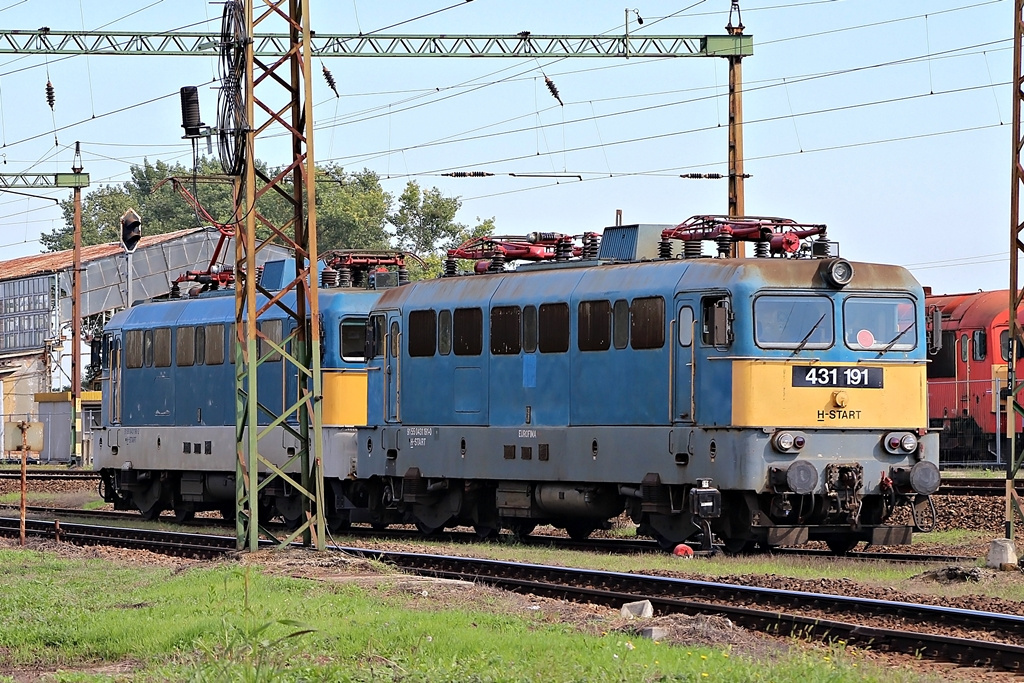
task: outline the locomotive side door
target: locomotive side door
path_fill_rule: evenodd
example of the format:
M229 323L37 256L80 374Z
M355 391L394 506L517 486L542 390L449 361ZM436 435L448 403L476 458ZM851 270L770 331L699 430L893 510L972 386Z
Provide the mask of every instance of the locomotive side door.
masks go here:
M400 380L401 362L401 315L399 311L386 311L385 326L384 373L384 410L386 422L399 422L401 418L400 406L401 396Z
M673 422L694 422L693 382L695 370L694 337L696 328L695 315L697 304L689 298L676 298L675 303L675 318L672 327L672 363L671 367L672 397L671 411Z

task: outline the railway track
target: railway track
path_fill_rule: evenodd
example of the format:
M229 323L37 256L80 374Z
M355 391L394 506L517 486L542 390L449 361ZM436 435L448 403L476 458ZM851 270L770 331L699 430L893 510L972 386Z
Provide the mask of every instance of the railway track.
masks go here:
M94 471L84 470L70 470L64 468L60 469L31 469L26 472L26 479L35 481L42 480L95 480L99 478L99 473ZM5 469L0 471L0 479L12 479L17 480L21 478L20 470L11 470Z
M1006 478L944 477L937 495L944 495L999 496L1006 496ZM1024 496L1024 480L1017 479L1015 485L1016 490Z
M614 554L664 554L664 550L653 540L630 538L595 538L579 541L560 536L537 534L515 540L521 544L534 547L548 547ZM843 555L841 559L914 564L929 564L974 562L977 558L968 556L864 551L855 551ZM132 522L141 520L138 513L106 510L86 510L41 506L28 506L26 511L36 514L52 515L56 518L90 518ZM409 529L394 528L381 530L364 527L353 527L338 534L348 536L382 538L401 540L424 540L422 533ZM837 559L830 551L814 549L782 547L773 549L765 554L785 556ZM469 544L483 542L474 532L446 531L433 536L433 540L440 540ZM226 520L213 518L197 518L184 523L189 526L234 528L234 523ZM0 505L0 509L14 509L18 506ZM164 518L157 521L172 523L172 518Z
M331 550L388 563L415 574L486 583L503 589L611 606L642 599L650 600L657 613L713 614L727 617L742 626L784 636L808 637L909 654L966 666L985 666L1005 671L1024 672L1024 647L1013 643L1024 637L1024 617L1020 616L890 601L745 586L724 583L417 553L396 552L337 546ZM233 537L83 525L31 520L26 527L30 535L86 545L106 544L193 557L214 557L235 551ZM18 519L0 518L0 534L17 536ZM840 615L892 624L893 628L860 624L835 618ZM930 632L954 628L960 635Z

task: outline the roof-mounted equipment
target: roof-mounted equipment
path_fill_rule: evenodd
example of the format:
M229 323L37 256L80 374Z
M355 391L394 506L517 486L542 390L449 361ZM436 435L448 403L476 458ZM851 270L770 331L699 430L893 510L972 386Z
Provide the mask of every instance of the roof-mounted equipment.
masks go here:
M672 240L683 241L682 258L698 258L702 256L701 244L705 241L716 242L718 258L729 258L733 245L738 242L754 242L755 258L781 257L796 258L825 258L838 255L838 243L827 241L825 224L802 224L786 218L753 216L731 217L716 215L698 215L690 218L678 225L663 231L659 251L659 257L665 259L673 257ZM809 239L818 236L816 240Z

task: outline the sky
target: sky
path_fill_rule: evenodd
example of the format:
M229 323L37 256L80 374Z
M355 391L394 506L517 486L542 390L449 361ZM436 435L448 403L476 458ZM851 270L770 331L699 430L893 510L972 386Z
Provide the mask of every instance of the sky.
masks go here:
M742 20L755 52L742 61L746 213L825 224L847 259L904 265L936 293L1006 288L1008 283L1013 0L740 0ZM720 58L643 59L327 58L314 62L314 158L319 163L336 163L348 171L373 170L396 198L410 180L462 199L457 220L469 226L493 216L499 234L523 234L537 230L579 234L612 225L619 209L625 222L676 224L695 214L727 213L727 181L681 179L680 173L727 173L728 62ZM0 56L0 173L70 172L76 140L94 189L128 180L132 164L158 160L191 164L191 145L182 139L179 87L197 85L203 122L215 122L217 60L206 56ZM311 0L311 25L317 33L441 34L622 34L627 15L631 31L656 35L724 35L730 8L729 0L646 1L623 2L507 0ZM219 31L221 5L197 0L0 0L0 26L14 30ZM69 198L63 190L0 195L0 260L41 252L40 235L63 225L55 199ZM285 163L288 152L279 140L265 140L255 154L271 165ZM475 170L496 174L485 178L450 178L440 174ZM323 65L334 75L340 98L319 75ZM522 178L509 174L565 174L582 178ZM52 112L44 96L47 79L54 85L55 103ZM555 82L563 105L550 96L544 76Z

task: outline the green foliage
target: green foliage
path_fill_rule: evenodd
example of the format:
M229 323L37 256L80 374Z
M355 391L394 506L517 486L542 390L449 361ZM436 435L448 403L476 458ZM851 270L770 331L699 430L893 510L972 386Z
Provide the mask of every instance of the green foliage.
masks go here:
M330 249L383 249L389 246L390 236L387 231L388 217L392 201L391 195L383 190L378 174L368 170L356 173L345 172L339 167L330 165L318 171L316 193L318 237L318 251L322 253Z
M173 176L187 180L193 173L179 163L172 166L160 160L153 164L146 159L141 166L132 166L131 179L120 185L102 185L95 190L85 193L82 200L82 240L84 245L118 242L120 238L120 216L129 208L134 208L143 219L143 235L161 234L208 224L207 220L197 217L195 211L179 196L169 182L157 188L159 182ZM196 195L214 219L221 222L230 221L233 211L231 184L227 181L216 183L205 182L188 185L189 191ZM49 252L73 248L73 224L74 206L72 198L60 202L66 224L42 236L42 243ZM220 165L213 160L201 159L199 175L220 173Z
M239 606L222 599L216 607L222 614L221 629L210 638L202 637L197 641L197 649L191 657L192 680L200 682L238 681L248 683L281 679L298 653L291 641L316 631L297 621L287 618L263 620L251 601L250 567L232 572L231 578L241 578L244 588L243 603ZM279 627L284 627L286 632L281 635Z
M317 246L321 253L331 249L388 249L394 241L402 248L425 255L459 242L467 232L465 226L455 222L454 217L460 206L458 198L446 197L436 188L421 190L417 183L409 182L394 211L394 197L383 189L378 175L372 171L349 172L332 163L318 169L316 181ZM134 208L143 219L143 235L154 235L211 224L209 220L195 211L165 179L177 176L215 222L230 223L234 215L232 182L223 175L216 160L202 158L195 179L191 170L178 163L171 165L161 161L153 163L147 160L131 169L131 179L121 184L102 185L84 195L82 202L82 239L84 245L119 242L120 237L120 216L129 208ZM259 201L259 213L278 226L285 226L291 218L289 198L293 186L288 176L277 185L277 191L264 194ZM42 236L42 242L47 251L70 249L73 245L73 200L61 202L65 224ZM262 187L279 172L257 163L257 187ZM257 227L261 239L270 233L262 224ZM438 267L429 269L423 273L441 273Z
M36 677L62 681L164 680L233 681L524 681L549 680L628 681L704 680L725 681L911 681L919 678L899 670L875 669L867 657L838 645L814 648L797 641L757 662L721 646L683 646L655 642L606 628L612 622L596 614L586 633L563 621L559 610L544 603L530 605L498 593L462 595L457 588L420 585L412 591L403 576L385 576L373 587L264 575L256 570L225 566L178 571L150 566L127 566L103 560L70 559L26 550L0 550L0 671L30 671ZM113 664L123 673L110 675L98 673Z
M454 217L461 205L460 199L453 197L444 197L437 188L422 190L416 181L410 181L398 201L398 210L389 217L390 222L395 226L396 238L400 248L422 255L426 255L433 250L457 245L459 236L464 232L465 226L454 222Z
M431 251L423 256L424 265L412 261L409 265L410 280L419 280L440 277L444 271L445 256L435 251ZM459 226L459 232L449 243L449 247L453 248L462 244L471 239L495 234L496 229L494 217L483 219L477 218L477 224L472 229L465 226ZM475 264L472 260L457 259L457 270L462 271L472 270Z

